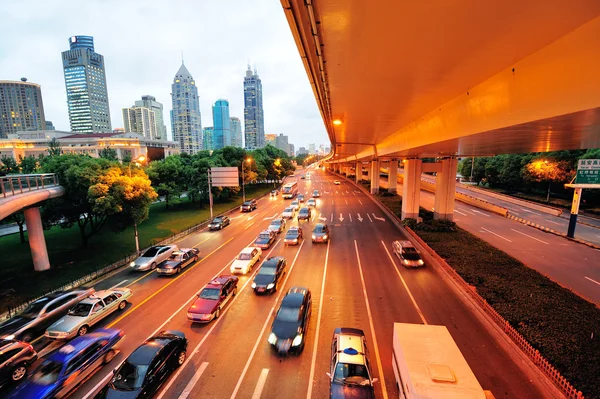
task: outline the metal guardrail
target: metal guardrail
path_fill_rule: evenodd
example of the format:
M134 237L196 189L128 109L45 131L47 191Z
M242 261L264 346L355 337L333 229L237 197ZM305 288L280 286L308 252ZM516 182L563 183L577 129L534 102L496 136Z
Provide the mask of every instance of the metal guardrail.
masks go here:
M44 189L50 187L57 186L59 183L57 174L52 173L48 173L46 174L9 175L0 177L0 197L6 198L6 197L31 191Z

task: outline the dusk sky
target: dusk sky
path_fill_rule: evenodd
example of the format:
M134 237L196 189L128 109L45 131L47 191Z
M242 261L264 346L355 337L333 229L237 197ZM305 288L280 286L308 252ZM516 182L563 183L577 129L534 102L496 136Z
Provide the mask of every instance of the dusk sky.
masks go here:
M164 117L171 140L170 112L172 108L170 90L174 76L181 64L182 51L186 66L196 81L199 91L203 127L212 126L212 105L219 97L230 101L230 115L239 117L243 123L243 80L248 63L257 68L263 87L265 133L287 134L295 148L329 143L317 105L279 0L161 0L87 0L78 2L62 0L7 0L0 7L2 18L0 33L0 80L18 80L22 77L41 85L46 118L54 123L57 130L70 131L69 124L61 52L69 49L68 37L76 35L90 35L94 37L95 51L104 55L112 125L113 129L123 126L121 109L130 106L143 95L150 94L164 105Z

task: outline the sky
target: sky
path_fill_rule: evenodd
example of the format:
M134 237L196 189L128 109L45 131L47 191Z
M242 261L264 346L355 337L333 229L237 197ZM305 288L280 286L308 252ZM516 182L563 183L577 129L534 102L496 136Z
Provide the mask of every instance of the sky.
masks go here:
M69 124L61 52L69 49L68 37L78 35L90 35L94 37L95 52L104 55L112 128L123 127L122 108L131 106L143 95L152 95L164 105L164 117L170 139L171 84L183 58L186 66L194 78L199 91L203 127L212 126L212 104L221 97L230 101L230 116L239 117L243 124L243 80L248 63L255 67L262 81L265 133L286 134L296 150L311 143L330 145L312 90L280 2L276 0L87 0L1 0L0 5L0 80L18 80L22 77L41 85L46 119L53 122L57 130L69 131Z

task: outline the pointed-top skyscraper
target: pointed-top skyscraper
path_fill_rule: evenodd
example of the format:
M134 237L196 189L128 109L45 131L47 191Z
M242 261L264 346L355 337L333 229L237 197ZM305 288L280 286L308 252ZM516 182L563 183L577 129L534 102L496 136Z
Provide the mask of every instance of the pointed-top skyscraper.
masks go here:
M252 71L249 64L244 81L244 115L245 137L245 148L250 149L261 148L265 146L264 120L263 115L262 88L262 84L256 70Z
M198 152L203 148L202 141L202 133L201 118L198 91L193 78L185 66L182 59L182 64L175 76L172 86L172 101L171 122L172 126L173 140L179 142L181 151L192 154Z

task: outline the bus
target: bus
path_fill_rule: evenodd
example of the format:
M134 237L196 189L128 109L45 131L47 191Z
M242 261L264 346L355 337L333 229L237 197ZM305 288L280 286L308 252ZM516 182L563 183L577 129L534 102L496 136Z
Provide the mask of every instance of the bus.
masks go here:
M281 196L285 199L289 199L294 198L297 194L298 190L298 186L297 181L295 181L284 185L282 191L283 195Z

